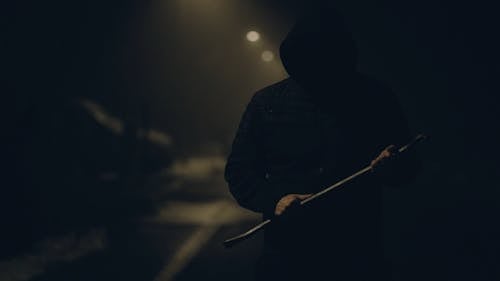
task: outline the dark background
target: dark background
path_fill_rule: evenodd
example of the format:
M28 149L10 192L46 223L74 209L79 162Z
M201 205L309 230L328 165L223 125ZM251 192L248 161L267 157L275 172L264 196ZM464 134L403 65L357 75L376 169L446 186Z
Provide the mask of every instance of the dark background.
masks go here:
M155 213L161 204L182 195L167 192L176 182L176 175L159 176L179 161L196 157L224 158L245 105L256 90L287 77L279 61L278 48L297 12L292 1L168 0L137 1L17 1L2 8L2 87L3 121L1 148L2 173L0 194L2 230L0 245L3 272L17 271L8 262L33 251L43 239L100 227L107 229L110 241L127 241L108 251L129 252L139 251L132 246L123 251L123 245L132 243L139 227L131 220ZM395 280L499 280L500 276L500 190L498 85L498 19L495 7L486 1L358 1L338 1L338 7L352 31L360 49L359 69L391 86L397 94L414 132L424 132L431 137L419 150L425 167L418 180L410 187L386 192L387 251L393 264ZM249 273L257 251L251 247L225 252L216 246L225 235L234 234L245 227L235 222L231 231L223 227L178 275L179 279L194 280L212 270L229 280L239 272ZM135 259L152 261L129 269L135 273L119 275L125 280L152 280L169 260L159 249L180 246L174 227L162 226L153 239L145 238L147 245ZM101 272L114 276L117 265L103 270L87 257L89 263L50 266L50 271L32 275L43 280L56 280L62 276L74 276L76 280L100 280ZM186 200L198 201L202 198L229 198L220 176L220 164L215 167L215 187L203 184L192 193L182 194ZM261 40L252 44L244 38L249 29L261 33ZM96 105L105 111L112 121L96 122ZM276 59L267 63L259 58L263 50L273 50ZM147 137L150 130L157 132L164 138ZM111 253L107 257L114 260L122 254Z

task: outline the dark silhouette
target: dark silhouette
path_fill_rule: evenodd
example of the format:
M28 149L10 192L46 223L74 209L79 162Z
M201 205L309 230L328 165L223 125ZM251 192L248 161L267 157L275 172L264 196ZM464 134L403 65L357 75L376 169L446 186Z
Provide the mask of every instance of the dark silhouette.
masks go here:
M394 156L389 149L384 150L389 144L400 145L411 139L406 122L395 97L389 88L355 71L357 51L353 40L339 17L323 9L305 14L296 24L280 46L281 59L290 77L255 93L241 120L226 167L225 176L232 194L242 207L261 213L265 219L278 214L279 220L265 231L263 252L257 268L257 279L272 280L389 280L389 272L384 262L382 238L382 209L381 196L382 186L400 186L413 178L418 167L414 152L402 157ZM290 206L367 164L372 159L376 159L376 172L341 189L333 192L327 197L296 212Z

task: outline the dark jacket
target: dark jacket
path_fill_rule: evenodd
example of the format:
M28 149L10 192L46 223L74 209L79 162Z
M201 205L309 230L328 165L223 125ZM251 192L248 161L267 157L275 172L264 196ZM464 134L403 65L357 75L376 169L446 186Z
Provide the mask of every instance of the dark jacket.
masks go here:
M238 129L227 163L225 174L231 193L241 206L263 214L264 218L272 217L276 204L283 195L294 193L304 194L316 192L366 166L389 144L402 145L411 139L406 122L396 98L388 87L355 72L355 47L344 28L324 29L332 24L315 19L296 25L281 46L281 59L291 77L258 91L247 106ZM385 172L365 177L334 192L303 210L289 220L283 220L266 229L265 240L265 251L274 252L282 256L294 256L288 252L290 245L304 244L309 245L301 249L294 247L293 252L302 254L312 248L317 252L327 253L336 248L329 260L336 258L345 259L345 255L357 249L374 254L379 250L379 231L382 223L381 206L381 188L383 184L397 186L412 179L417 164L413 155L408 154L390 167L386 167Z

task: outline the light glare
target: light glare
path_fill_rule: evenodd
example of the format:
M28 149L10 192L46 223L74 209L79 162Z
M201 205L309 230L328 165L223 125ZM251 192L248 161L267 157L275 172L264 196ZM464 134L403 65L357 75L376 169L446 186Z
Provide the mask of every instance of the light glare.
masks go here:
M261 55L261 59L266 62L269 62L273 60L274 59L274 55L273 52L272 52L268 50L264 50L266 51L263 51Z
M251 42L255 42L259 40L260 38L260 34L258 32L254 31L250 31L248 32L247 32L246 36L247 40Z

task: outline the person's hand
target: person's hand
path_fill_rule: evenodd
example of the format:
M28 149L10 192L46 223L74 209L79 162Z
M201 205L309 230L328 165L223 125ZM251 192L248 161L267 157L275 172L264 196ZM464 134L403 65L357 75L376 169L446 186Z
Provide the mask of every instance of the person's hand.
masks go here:
M397 152L395 145L391 145L387 147L373 160L372 159L370 166L374 169L379 167L388 161L390 161Z
M280 199L277 204L275 208L275 215L278 216L284 213L286 209L290 207L290 206L303 200L311 196L313 194L288 194Z

